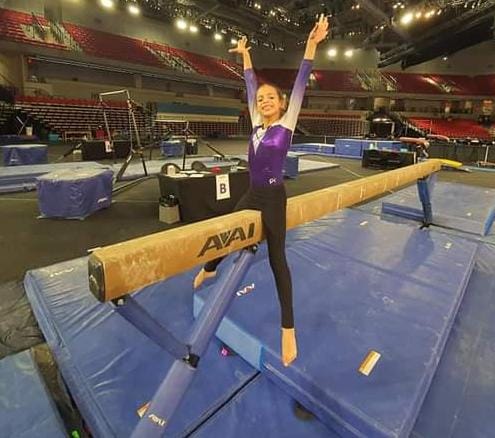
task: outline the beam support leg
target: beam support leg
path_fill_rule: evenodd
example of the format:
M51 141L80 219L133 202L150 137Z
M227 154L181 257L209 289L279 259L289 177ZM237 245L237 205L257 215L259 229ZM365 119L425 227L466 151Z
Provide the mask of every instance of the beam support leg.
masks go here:
M218 289L211 294L194 325L189 339L190 353L186 358L175 360L167 375L156 392L149 406L133 432L132 438L146 438L161 437L164 433L165 429L192 381L200 359L203 355L228 309L243 278L250 265L255 253L255 246L251 249L242 250L238 259L219 281Z

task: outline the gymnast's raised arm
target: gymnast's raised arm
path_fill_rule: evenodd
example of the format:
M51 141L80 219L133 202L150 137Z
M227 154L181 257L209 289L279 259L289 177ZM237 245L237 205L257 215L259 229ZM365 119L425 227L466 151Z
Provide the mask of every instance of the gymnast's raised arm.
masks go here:
M247 95L248 107L253 127L260 123L261 118L257 110L256 101L256 93L258 86L257 79L252 64L251 57L249 52L252 47L246 47L247 43L247 39L244 35L239 41L238 39L237 47L229 50L230 53L237 53L242 55L243 61L244 75L247 91Z
M312 64L318 44L325 39L328 33L328 19L322 14L310 33L307 40L305 52L293 87L287 111L283 117L282 124L292 131L294 131L302 104L306 87L312 68Z

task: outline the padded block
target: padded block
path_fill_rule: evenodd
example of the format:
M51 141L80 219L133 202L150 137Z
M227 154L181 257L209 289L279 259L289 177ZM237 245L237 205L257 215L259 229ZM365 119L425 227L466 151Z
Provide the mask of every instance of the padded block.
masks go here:
M82 219L99 210L110 206L112 198L113 179L113 172L110 170L92 169L73 171L64 170L40 176L37 180L38 201L40 212L43 217L72 218L77 218Z

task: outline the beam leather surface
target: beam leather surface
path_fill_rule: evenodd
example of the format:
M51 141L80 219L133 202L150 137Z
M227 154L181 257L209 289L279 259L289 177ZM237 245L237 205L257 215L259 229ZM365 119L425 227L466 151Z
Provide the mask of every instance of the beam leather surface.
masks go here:
M116 299L148 285L188 270L215 258L234 252L263 240L261 215L258 211L244 210L204 221L134 239L102 248L93 252L89 259L89 282L91 291L102 301ZM319 218L325 215L356 204L411 183L440 170L442 165L441 160L432 159L424 162L289 198L287 206L287 229L292 228Z

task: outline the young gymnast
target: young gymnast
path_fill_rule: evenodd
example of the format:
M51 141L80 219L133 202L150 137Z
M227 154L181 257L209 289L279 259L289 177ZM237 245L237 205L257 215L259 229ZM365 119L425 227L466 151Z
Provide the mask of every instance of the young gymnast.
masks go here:
M285 97L276 85L265 83L258 86L253 68L246 37L239 40L236 48L229 51L241 54L243 58L244 74L247 90L247 99L253 130L249 143L248 153L250 176L250 187L235 207L235 211L246 209L261 211L261 216L268 247L269 261L275 279L281 310L281 344L282 362L287 367L297 356L297 347L294 324L291 277L285 254L286 222L286 210L287 198L282 174L285 160L291 141L301 107L307 82L312 69L312 64L318 44L325 39L328 33L328 21L322 14L308 36L304 56L295 81L288 106ZM216 275L216 268L223 258L219 258L205 264L194 280L194 288L200 287L203 281Z

